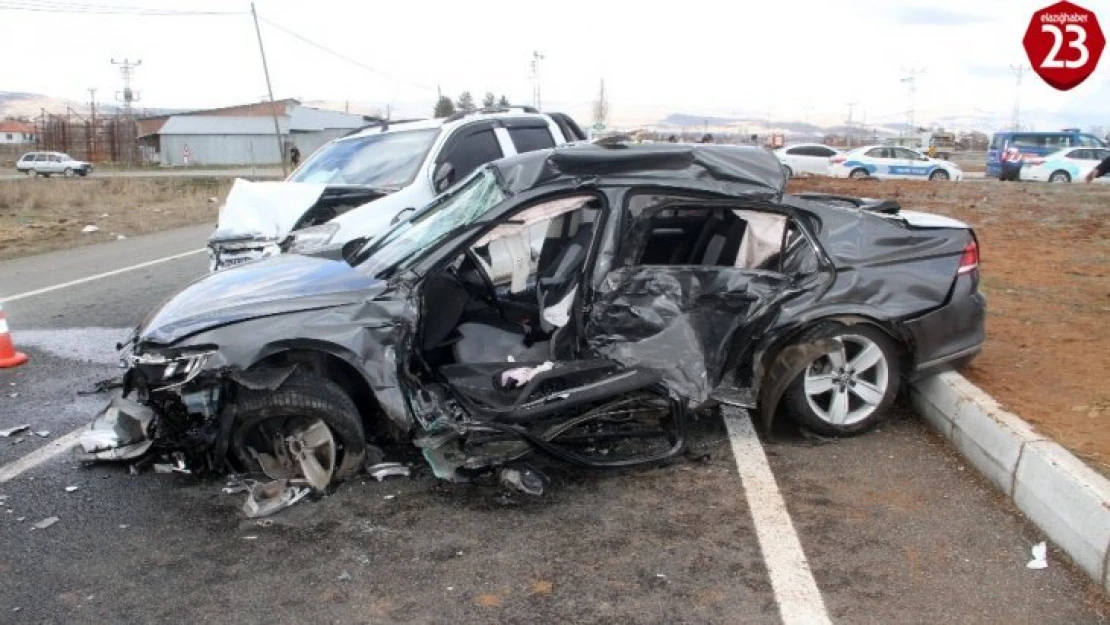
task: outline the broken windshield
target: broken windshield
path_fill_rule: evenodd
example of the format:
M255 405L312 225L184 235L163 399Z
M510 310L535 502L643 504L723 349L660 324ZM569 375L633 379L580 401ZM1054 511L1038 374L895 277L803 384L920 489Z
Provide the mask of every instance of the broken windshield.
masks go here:
M288 180L294 182L361 185L399 189L409 185L415 177L438 132L438 128L373 134L339 141L326 145L312 155Z
M505 199L506 195L492 169L487 167L481 169L461 186L440 196L410 219L397 224L371 245L365 252L365 266L370 273L377 276L412 263L423 252L435 248L451 235L469 227L482 220L489 210Z

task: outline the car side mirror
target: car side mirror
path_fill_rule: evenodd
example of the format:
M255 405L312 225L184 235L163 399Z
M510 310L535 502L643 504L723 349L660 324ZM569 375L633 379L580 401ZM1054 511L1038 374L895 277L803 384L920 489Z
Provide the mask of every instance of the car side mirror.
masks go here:
M437 194L442 192L452 184L454 180L455 168L449 163L443 162L437 168L433 176L433 186Z
M415 211L415 207L410 207L400 210L391 220L390 225L393 225L397 223L402 220L402 216L409 212Z
M342 258L346 261L350 262L355 254L369 241L368 237L360 237L347 241L342 247L341 252Z

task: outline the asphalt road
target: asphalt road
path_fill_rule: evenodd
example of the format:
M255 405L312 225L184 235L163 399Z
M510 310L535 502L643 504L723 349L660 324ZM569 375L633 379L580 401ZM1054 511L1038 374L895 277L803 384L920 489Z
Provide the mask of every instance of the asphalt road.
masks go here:
M1098 623L1110 620L1105 602L1053 547L1046 570L1027 570L1030 547L1044 538L912 413L902 409L877 432L836 442L813 439L784 424L744 449L716 415L694 425L693 444L707 459L683 459L663 467L610 473L583 472L540 463L552 483L544 498L505 497L492 484L454 485L435 481L418 456L406 448L386 450L391 458L413 463L413 478L353 480L319 501L304 501L261 524L241 514L242 495L221 494L222 482L200 482L187 475L130 474L123 465L83 466L61 453L0 485L0 623L85 622L390 622L775 623L797 613L807 578L817 585L816 614L838 623ZM0 295L18 346L32 357L28 365L0 372L0 429L26 422L50 435L0 438L0 472L90 420L107 396L81 394L115 375L113 342L157 304L207 269L202 244L210 225L0 263ZM763 448L775 481L739 477L738 469L758 467ZM82 282L74 281L179 254L175 259ZM788 539L795 538L805 556L791 561ZM60 520L44 530L31 525L51 516ZM780 491L786 508L774 509Z
M280 167L263 167L251 168L242 168L213 169L199 168L173 168L130 170L118 170L112 169L94 170L90 177L154 178L161 177L247 177L282 178L282 171ZM25 174L12 170L2 170L0 174L0 180L15 180L27 178ZM55 175L50 179L62 177Z

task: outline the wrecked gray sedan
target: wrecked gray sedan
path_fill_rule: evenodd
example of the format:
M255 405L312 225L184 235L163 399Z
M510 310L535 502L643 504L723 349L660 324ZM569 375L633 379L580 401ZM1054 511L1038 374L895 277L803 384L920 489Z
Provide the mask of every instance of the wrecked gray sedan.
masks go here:
M825 435L850 435L865 431L884 417L903 379L974 357L983 342L985 300L978 290L978 245L972 229L952 219L903 210L895 203L825 195L785 195L783 169L765 150L713 145L624 145L574 146L524 154L489 164L373 241L354 241L330 255L284 255L200 278L152 313L121 348L126 369L122 393L92 426L88 456L109 459L177 451L194 471L262 471L276 479L297 478L321 489L358 471L371 445L389 440L414 442L437 477L460 482L538 453L588 467L622 467L665 459L684 450L687 419L719 403L748 407L766 423L782 413Z

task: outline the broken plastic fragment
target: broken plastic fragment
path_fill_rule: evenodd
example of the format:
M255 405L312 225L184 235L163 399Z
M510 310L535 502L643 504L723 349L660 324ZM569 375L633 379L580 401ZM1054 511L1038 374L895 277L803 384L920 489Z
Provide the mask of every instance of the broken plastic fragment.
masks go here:
M338 575L337 579L341 581L347 581L352 579L352 577L348 571L344 570Z
M117 394L80 436L80 447L84 454L77 453L82 460L116 460L136 458L146 452L154 442L149 437L149 426L153 418L153 412L150 408L124 398Z
M548 361L540 365L533 367L520 367L507 370L501 373L500 381L502 386L508 388L520 387L526 384L539 374L554 369L554 362Z
M33 433L37 436L44 438L49 436L50 435L50 431L46 430L39 430L41 431L36 431Z
M5 429L0 431L0 436L5 437L9 437L13 435L21 432L30 429L30 424L24 424Z
M78 486L68 486L64 488L66 492L74 492L78 490Z
M310 492L310 488L298 488L291 486L287 480L276 480L271 482L252 486L242 508L248 518L262 517L271 515L296 503Z
M400 463L394 462L383 462L367 468L367 472L379 482L385 478L393 476L406 477L410 477L410 471L408 467Z
M1046 543L1043 541L1031 547L1032 560L1029 561L1026 566L1030 569L1043 569L1047 568L1047 548Z
M510 467L500 470L499 479L502 485L508 488L533 496L541 496L544 491L544 482L535 472L529 469L519 469Z
M34 524L34 529L45 529L51 526L60 520L58 517L49 517Z

